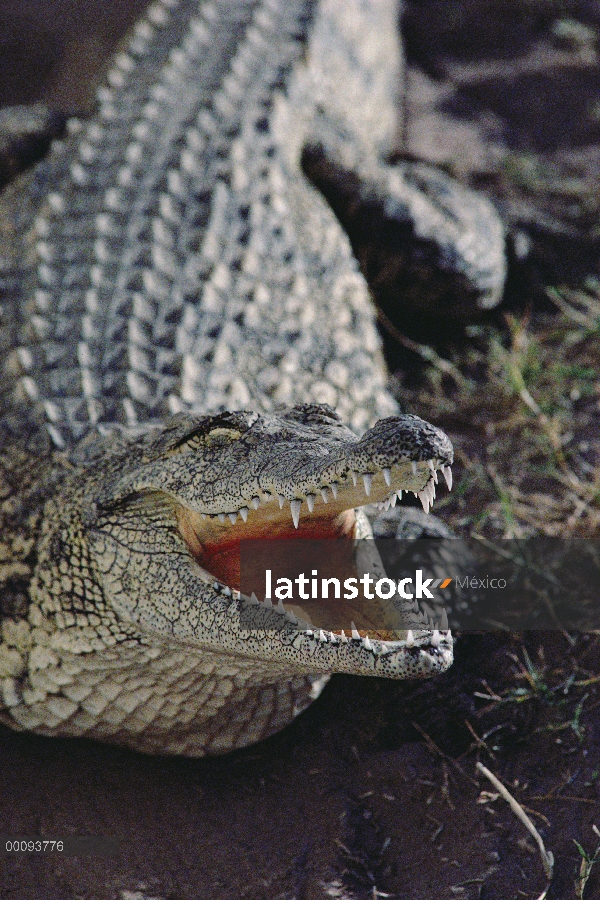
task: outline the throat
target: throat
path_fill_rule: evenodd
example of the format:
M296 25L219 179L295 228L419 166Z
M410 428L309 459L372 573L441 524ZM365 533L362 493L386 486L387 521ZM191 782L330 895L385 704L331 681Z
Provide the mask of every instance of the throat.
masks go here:
M200 514L182 507L178 512L179 530L191 554L201 567L222 583L233 589L240 590L240 541L245 540L294 541L353 540L355 536L355 514L352 508L329 518L315 515L294 527L290 520L277 515L256 517L246 523L240 519L233 525L227 521L223 524L215 517L202 518Z

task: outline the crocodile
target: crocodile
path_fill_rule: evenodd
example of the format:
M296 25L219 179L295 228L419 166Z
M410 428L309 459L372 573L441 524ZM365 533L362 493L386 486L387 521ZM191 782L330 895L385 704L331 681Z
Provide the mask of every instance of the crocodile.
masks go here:
M453 661L451 631L426 625L389 634L348 626L348 632L311 629L289 610L260 603L261 629L249 628L242 617L255 600L240 593L239 541L253 537L347 539L370 535L365 504L392 507L401 491L414 491L428 510L440 473L451 487L452 445L444 432L414 415L400 412L390 393L370 295L346 234L326 198L328 184L341 195L348 222L364 211L400 223L415 273L439 284L474 291L482 309L499 301L504 273L502 228L491 207L441 174L415 163L386 163L396 132L397 91L403 71L393 0L158 0L150 5L99 88L97 112L87 121L71 120L66 140L54 142L45 160L10 184L0 199L0 346L2 353L0 491L0 722L44 735L86 736L147 752L201 756L241 748L282 728L318 696L330 674L340 672L396 678L423 677L444 671ZM312 166L319 171L319 191L306 176Z

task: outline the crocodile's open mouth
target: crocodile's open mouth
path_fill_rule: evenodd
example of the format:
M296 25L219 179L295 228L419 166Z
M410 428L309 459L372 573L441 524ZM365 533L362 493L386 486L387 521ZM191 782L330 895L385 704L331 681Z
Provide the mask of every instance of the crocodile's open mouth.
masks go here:
M178 510L179 529L190 551L203 570L216 579L216 586L238 592L241 588L240 542L246 540L353 540L357 535L355 509L369 503L374 503L384 510L395 504L403 489L409 488L419 497L426 512L433 502L440 472L450 489L452 484L451 467L443 461L434 458L416 462L404 457L393 465L379 469L372 465L369 472L358 473L351 469L335 480L320 483L310 490L291 498L264 489L254 495L247 506L212 514L197 512L182 506ZM344 621L349 632L368 634L381 640L394 640L393 634L382 631L383 614L376 598L368 602L357 600L351 603L335 600L335 610L325 608L323 604L290 602L280 606L280 610L338 633L342 630L339 623ZM356 574L353 558L349 552L342 561L346 568L342 576Z
M97 509L88 533L106 595L120 613L158 634L166 633L209 649L272 663L274 659L301 672L346 672L391 677L422 677L444 670L452 662L452 641L443 618L434 622L398 591L378 599L366 590L318 597L316 609L300 591L282 597L274 580L273 596L246 588L246 561L240 572L241 541L263 539L293 557L290 538L309 539L325 547L324 556L342 557L341 571L354 577L382 570L374 542L352 539L369 536L364 513L355 512L366 504L393 505L402 491L413 491L428 511L441 475L451 487L452 443L442 431L412 414L384 418L358 438L328 406L307 403L278 413L232 412L197 418L175 418L169 428L133 447L133 458L108 499ZM258 581L266 587L263 563L257 561ZM334 617L320 622L322 612Z

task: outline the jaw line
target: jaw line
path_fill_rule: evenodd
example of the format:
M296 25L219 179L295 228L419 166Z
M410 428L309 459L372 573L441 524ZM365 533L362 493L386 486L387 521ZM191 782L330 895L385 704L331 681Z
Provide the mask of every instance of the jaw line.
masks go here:
M261 491L257 510L251 500L241 507L245 515L233 510L207 514L178 504L177 517L180 533L206 581L214 585L215 590L238 600L242 606L249 599L239 595L239 541L246 539L339 539L352 540L355 536L355 509L370 503L389 504L406 485L417 494L429 493L437 481L437 472L441 469L448 482L448 469L436 460L414 462L407 460L393 466L388 476L381 470L369 473L366 486L363 475L349 471L345 479L325 487L327 503L318 488L312 492L312 503L308 495L291 499L300 501L300 513L296 527L290 508L290 499L278 496L272 491ZM355 637L380 653L392 652L403 647L405 652L422 653L423 638L428 651L440 656L440 640L442 652L452 645L449 631L430 630L426 619L415 632L389 633L391 639L380 639L376 632L361 629L355 632ZM228 572L227 563L221 564L228 556L237 560L238 577L221 577ZM318 630L316 639L336 641L341 638L339 633ZM280 614L287 613L282 606Z

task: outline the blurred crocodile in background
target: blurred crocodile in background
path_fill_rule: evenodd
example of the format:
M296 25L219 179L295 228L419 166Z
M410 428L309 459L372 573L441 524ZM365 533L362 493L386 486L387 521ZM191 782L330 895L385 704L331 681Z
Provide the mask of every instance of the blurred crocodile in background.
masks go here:
M397 96L402 73L396 3L385 0L324 0L320 3L273 0L159 0L151 5L98 92L98 111L88 122L70 121L68 134L33 171L12 182L0 199L0 348L2 353L0 491L0 720L12 727L50 735L86 735L155 753L212 754L247 745L281 728L318 695L330 672L345 672L401 678L442 672L452 661L452 636L415 619L417 628L393 635L313 631L282 607L259 609L263 630L248 630L240 617L250 601L239 594L239 541L248 537L352 538L370 533L361 505L376 502L389 510L402 490L415 491L428 511L440 471L451 487L452 446L444 433L414 415L400 414L389 392L369 292L341 224L385 222L398 233L404 266L427 307L440 316L461 301L486 309L500 301L504 277L503 228L488 202L420 163L385 164L396 134Z

